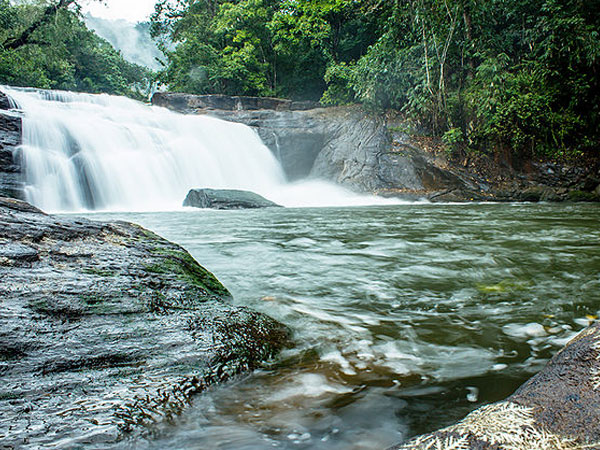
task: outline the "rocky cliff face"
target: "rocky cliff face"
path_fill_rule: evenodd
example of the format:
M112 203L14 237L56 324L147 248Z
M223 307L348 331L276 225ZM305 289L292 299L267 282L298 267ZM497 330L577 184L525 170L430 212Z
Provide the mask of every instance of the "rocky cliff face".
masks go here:
M0 92L0 196L6 196L20 198L22 190L21 177L21 165L19 160L17 148L21 141L21 136L22 128L21 119L17 113L10 111L11 105L6 95Z
M384 118L367 114L357 107L320 108L304 109L287 100L259 99L237 103L237 107L219 108L223 99L219 96L209 102L208 96L160 93L155 95L152 100L154 104L185 113L195 113L208 114L225 120L242 123L254 128L280 162L289 180L293 181L302 178L320 178L336 182L356 191L410 197L408 198L434 197L451 192L460 192L463 198L478 187L459 174L439 167L429 154L410 144L407 136L401 136L399 141L394 141Z

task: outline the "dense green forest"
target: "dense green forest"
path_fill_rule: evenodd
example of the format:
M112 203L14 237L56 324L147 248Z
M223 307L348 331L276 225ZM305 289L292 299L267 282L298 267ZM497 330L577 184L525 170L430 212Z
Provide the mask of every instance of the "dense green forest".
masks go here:
M598 156L600 121L600 0L315 0L158 0L150 29L168 61L155 78L171 91L241 95L280 96L295 99L319 100L326 105L357 103L372 111L397 110L412 124L413 131L442 138L448 148L462 152L499 151L530 157L569 158L585 155ZM110 45L85 28L75 0L35 0L18 3L0 0L0 83L133 95L152 76L147 70L127 62Z
M81 91L95 93L108 93L143 98L142 93L147 87L152 78L151 72L145 68L128 62L107 42L99 37L87 28L81 17L78 2L66 0L51 2L39 0L18 3L0 0L0 84Z
M423 132L442 137L451 148L472 151L486 150L513 151L528 156L564 157L597 152L600 102L600 0L594 0L315 0L185 0L171 1L163 0L157 4L153 22L153 34L164 43L173 42L177 45L171 52L163 45L169 63L158 77L172 90L194 93L214 93L282 96L297 99L319 99L325 104L361 103L370 109L380 111L389 108L401 111Z

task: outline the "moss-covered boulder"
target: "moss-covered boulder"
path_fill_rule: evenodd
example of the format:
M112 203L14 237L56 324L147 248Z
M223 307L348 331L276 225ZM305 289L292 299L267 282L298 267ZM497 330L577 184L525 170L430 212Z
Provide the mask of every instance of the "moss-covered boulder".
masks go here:
M229 304L230 293L212 274L201 266L182 248L136 225L124 222L106 223L77 218L59 218L45 214L24 202L0 197L0 392L0 448L38 448L58 444L70 449L84 443L102 447L116 443L128 433L147 433L174 419L189 403L193 396L213 383L223 381L240 372L258 367L263 361L275 355L287 341L288 331L284 326L261 314Z

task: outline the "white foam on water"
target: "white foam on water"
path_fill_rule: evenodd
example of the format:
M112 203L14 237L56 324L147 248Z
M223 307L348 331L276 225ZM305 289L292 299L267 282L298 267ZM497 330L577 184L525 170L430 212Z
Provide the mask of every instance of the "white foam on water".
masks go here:
M294 382L272 394L270 401L285 401L297 397L310 397L312 398L324 396L326 394L342 394L352 392L351 388L338 384L334 384L328 381L325 376L319 374L309 373L296 375Z
M540 337L544 337L548 334L542 324L536 323L529 323L527 324L509 324L502 327L503 332L509 336L514 337L526 339Z

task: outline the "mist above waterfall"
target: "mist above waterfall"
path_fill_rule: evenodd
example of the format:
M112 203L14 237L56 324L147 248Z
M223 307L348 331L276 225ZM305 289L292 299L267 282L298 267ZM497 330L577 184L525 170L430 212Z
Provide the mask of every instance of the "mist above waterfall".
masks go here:
M140 22L136 24L122 19L115 20L105 19L86 14L84 18L87 26L98 35L109 42L113 47L120 51L124 58L129 61L149 68L152 70L157 70L161 68L160 62L163 58L162 54L158 49L150 35L148 22Z
M179 209L189 189L206 187L250 190L285 206L326 206L381 203L390 201L369 196L359 196L331 183L315 180L305 180L289 184L276 158L250 127L200 115L183 115L158 107L154 107L123 97L66 92L3 88L23 112L23 142L19 151L24 172L25 194L28 201L47 211L114 210L143 211Z

